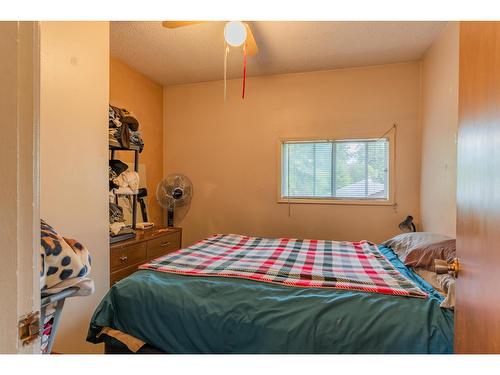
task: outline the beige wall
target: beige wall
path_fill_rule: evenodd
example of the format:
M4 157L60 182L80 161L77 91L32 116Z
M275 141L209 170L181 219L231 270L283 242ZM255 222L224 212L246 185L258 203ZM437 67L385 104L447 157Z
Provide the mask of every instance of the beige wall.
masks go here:
M108 96L109 74L109 22L41 22L41 119L40 132L41 216L65 236L79 240L87 246L92 255L92 267L91 276L95 282L96 292L93 296L71 298L66 302L54 349L59 352L70 353L95 352L101 350L100 346L85 343L88 326L93 311L107 290L109 283L108 206L107 200L108 180Z
M408 213L419 219L419 170L420 158L419 125L419 104L420 66L418 62L382 66L249 78L246 99L240 100L241 80L228 81L228 102L223 101L223 85L222 81L166 87L164 93L165 107L165 172L182 172L192 179L194 186L194 196L191 209L183 223L183 246L217 232L256 235L348 240L367 239L378 242L399 233L397 225ZM398 123L396 166L397 209L390 206L315 205L309 204L293 205L289 217L287 204L277 204L277 142L282 137L316 136L321 137L349 136L356 137L382 135L394 122Z
M459 54L459 22L450 22L443 30L441 34L424 56L422 63L422 145L420 206L422 226L422 230L435 232L455 237L456 232L456 140L458 120L458 76Z
M156 187L163 176L163 89L161 85L149 79L145 76L129 67L118 59L110 57L110 103L121 108L125 108L134 113L139 122L145 144L144 150L140 155L140 163L146 165L146 174L149 208L149 220L160 226L163 222L161 209L155 197ZM133 162L133 153L127 152L118 152L117 157L124 161ZM140 215L137 221L142 221Z

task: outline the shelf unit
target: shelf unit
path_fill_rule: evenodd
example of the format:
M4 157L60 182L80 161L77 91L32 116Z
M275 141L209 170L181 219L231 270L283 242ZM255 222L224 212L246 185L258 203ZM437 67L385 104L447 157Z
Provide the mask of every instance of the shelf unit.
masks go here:
M134 151L134 171L138 173L139 171L139 155L140 151L138 146L133 145L129 148L119 147L109 145L110 156L110 160L115 158L116 151ZM136 231L137 213L137 194L132 194L132 229ZM117 195L115 203L118 204L118 197Z

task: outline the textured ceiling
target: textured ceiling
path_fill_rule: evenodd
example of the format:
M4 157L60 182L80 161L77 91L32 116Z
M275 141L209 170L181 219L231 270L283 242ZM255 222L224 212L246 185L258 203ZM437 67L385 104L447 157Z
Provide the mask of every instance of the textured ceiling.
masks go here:
M338 68L384 64L418 60L440 32L446 22L315 22L257 21L249 22L259 47L259 54L248 59L247 74L251 76L333 69ZM208 81L223 79L224 40L223 35L224 22L212 21L175 29L167 29L161 26L161 22L139 22L111 22L110 40L111 46L111 54L159 83L166 85ZM242 77L242 48L232 48L228 60L228 78Z

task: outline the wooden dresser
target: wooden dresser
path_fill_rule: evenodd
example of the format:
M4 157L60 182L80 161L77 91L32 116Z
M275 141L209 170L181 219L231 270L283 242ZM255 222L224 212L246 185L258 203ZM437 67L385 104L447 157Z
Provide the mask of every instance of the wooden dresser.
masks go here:
M181 244L182 232L181 228L155 228L146 230L138 230L135 238L112 244L110 248L110 287L122 279L135 272L141 264L143 264L150 260L164 255L181 248Z

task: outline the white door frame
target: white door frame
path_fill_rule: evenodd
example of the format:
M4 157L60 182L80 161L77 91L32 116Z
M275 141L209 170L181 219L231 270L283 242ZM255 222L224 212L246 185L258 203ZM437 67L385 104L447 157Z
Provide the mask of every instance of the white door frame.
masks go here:
M38 338L26 346L21 343L18 336L18 321L25 315L40 310L39 259L40 232L39 195L39 94L40 77L39 22L0 22L0 41L2 46L0 62L0 149L0 244L2 259L0 263L0 353L40 353L40 343Z

